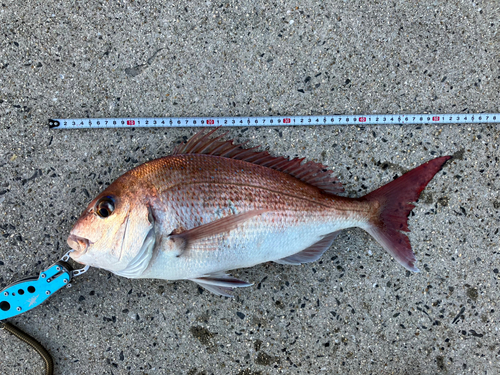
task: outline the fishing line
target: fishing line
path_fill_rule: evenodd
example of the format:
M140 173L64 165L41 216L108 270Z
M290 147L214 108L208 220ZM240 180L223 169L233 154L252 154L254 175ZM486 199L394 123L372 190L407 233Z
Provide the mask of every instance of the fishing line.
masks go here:
M45 375L52 375L54 368L52 356L50 354L38 341L20 329L6 322L0 321L0 327L9 332L24 342L28 344L35 349L45 362Z
M58 129L112 128L125 128L129 127L142 128L163 127L167 128L184 127L224 127L291 126L314 125L356 125L360 126L371 125L411 125L434 124L473 124L500 123L500 113L485 113L463 114L382 114L360 115L294 116L224 117L139 117L113 118L94 118L48 119L49 128Z

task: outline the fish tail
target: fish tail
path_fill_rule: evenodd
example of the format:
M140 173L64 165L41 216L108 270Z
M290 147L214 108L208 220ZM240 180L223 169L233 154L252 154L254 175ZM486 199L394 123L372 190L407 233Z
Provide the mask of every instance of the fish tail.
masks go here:
M393 181L368 194L363 198L371 202L374 212L370 220L370 224L365 228L377 241L383 247L402 265L410 271L419 272L418 268L413 264L416 260L408 237L402 231L409 232L407 220L410 212L415 206L411 203L417 201L421 193L437 172L438 173L446 162L452 156L444 156L429 161L410 171Z

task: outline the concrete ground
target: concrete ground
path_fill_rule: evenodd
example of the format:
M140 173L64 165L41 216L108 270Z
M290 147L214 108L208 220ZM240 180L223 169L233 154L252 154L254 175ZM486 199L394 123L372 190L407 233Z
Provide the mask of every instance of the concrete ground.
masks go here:
M500 14L498 1L277 1L183 1L47 1L41 2L4 0L0 6L0 286L41 271L68 250L66 239L71 226L93 197L123 172L146 161L169 154L175 144L194 133L195 129L48 130L47 119L73 117L319 114L499 112L500 72ZM95 268L76 280L72 289L60 291L40 307L9 320L38 339L53 354L57 374L409 374L500 374L500 359L499 138L500 125L419 126L373 126L231 129L229 136L270 150L275 155L299 156L331 165L351 197L361 196L426 160L442 155L455 156L430 183L410 217L411 241L422 273L412 275L394 261L368 234L356 228L344 232L319 262L296 267L265 264L233 273L256 285L237 291L231 300L200 291L194 283L126 279ZM43 364L37 353L2 330L0 334L0 374L43 374Z

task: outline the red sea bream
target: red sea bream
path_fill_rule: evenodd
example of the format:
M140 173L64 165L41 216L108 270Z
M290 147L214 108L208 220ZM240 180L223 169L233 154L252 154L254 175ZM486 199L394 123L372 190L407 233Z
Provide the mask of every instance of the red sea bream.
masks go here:
M274 156L215 138L210 138L214 130L205 135L203 131L177 147L172 155L144 163L121 176L92 201L71 230L68 243L75 251L70 255L78 262L105 269L127 278L151 278L173 280L188 279L217 294L229 296L233 288L252 285L227 275L227 271L271 261L283 264L295 265L315 261L328 249L340 231L352 227L359 227L367 231L400 263L409 270L418 272L408 236L402 232L409 232L407 218L421 192L451 156L444 156L431 160L378 189L360 198L348 198L338 195L343 192L342 186L327 168L319 163Z

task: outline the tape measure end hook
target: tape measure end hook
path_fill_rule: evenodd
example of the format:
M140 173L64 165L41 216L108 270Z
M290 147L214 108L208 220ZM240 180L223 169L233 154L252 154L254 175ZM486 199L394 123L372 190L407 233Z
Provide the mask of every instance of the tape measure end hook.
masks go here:
M60 122L56 120L50 119L49 118L48 123L49 128L55 128L60 126Z

